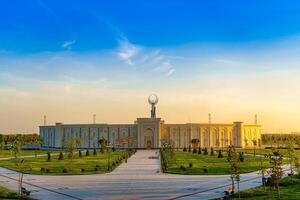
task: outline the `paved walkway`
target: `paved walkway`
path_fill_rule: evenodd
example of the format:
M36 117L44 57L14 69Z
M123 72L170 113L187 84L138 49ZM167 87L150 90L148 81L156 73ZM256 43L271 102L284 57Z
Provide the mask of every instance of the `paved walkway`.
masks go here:
M160 159L150 159L150 157L154 157L158 155L158 151L154 150L139 150L136 154L129 158L127 163L121 164L117 169L112 172L107 174L85 175L56 176L34 175L25 175L23 180L27 183L43 187L44 188L38 188L31 185L25 184L26 188L32 191L32 197L43 200L62 199L83 199L87 200L106 199L160 199L210 199L223 196L223 192L226 188L226 184L230 185L231 181L228 175L218 176L198 176L180 175L164 174L159 172L160 166ZM241 176L241 189L253 187L260 185L261 177L256 173L250 173ZM17 182L0 175L0 184L13 189L17 188ZM17 173L0 167L0 174L13 178L18 178ZM252 181L245 181L250 179Z

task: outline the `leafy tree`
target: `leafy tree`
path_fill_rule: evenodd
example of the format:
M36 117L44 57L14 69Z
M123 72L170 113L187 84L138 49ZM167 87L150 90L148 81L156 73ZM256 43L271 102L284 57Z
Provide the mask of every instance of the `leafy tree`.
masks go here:
M61 151L59 154L58 160L63 160L63 153Z
M192 147L193 149L197 149L198 146L200 141L198 138L195 138L191 140Z
M237 183L238 191L238 197L240 200L240 163L239 156L237 151L233 145L230 145L229 147L230 157L228 157L228 160L230 164L230 168L231 174L232 186L234 192L234 179Z
M68 158L72 159L71 160L71 162L74 156L74 152L76 149L77 145L76 140L75 140L71 138L70 137L67 141L67 148L66 150L68 154Z
M47 162L51 162L51 153L49 152L47 152Z
M103 136L98 142L101 148L101 153L103 153L107 150L108 142Z
M222 151L223 150L218 150L218 158L223 158Z
M286 144L288 159L289 159L290 171L291 176L293 173L293 168L295 157L294 142L292 139L287 139L289 140L286 140L285 144Z
M167 142L163 143L161 148L160 150L162 163L162 167L163 171L167 170L170 162L173 160L176 160L174 159L175 155L175 152L174 145L172 141L168 142L170 143Z
M256 155L256 151L257 141L258 140L254 139L252 141L254 148L254 158Z
M202 154L202 151L200 146L198 149L198 154Z
M270 164L270 168L271 169L267 170L268 175L269 173L272 179L272 182L277 191L278 198L280 198L280 189L279 184L283 174L282 163L283 165L283 156L279 151L273 150L272 154L268 154L267 156L269 159Z
M213 156L214 156L214 150L212 146L211 148L210 155Z

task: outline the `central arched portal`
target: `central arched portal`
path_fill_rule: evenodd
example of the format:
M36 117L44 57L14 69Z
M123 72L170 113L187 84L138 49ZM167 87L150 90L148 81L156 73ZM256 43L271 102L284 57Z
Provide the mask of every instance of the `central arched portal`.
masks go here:
M146 149L150 149L153 148L153 134L154 136L153 131L151 128L147 128L144 133L144 141L145 147Z

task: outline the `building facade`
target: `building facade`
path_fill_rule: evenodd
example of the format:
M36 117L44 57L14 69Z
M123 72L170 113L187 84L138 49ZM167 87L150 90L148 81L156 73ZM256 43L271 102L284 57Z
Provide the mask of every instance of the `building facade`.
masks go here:
M152 104L151 117L147 118L138 118L133 124L67 124L57 123L52 126L40 126L40 136L43 142L43 147L60 148L64 148L69 140L75 140L80 141L78 145L79 148L100 148L98 141L103 138L107 140L111 146L122 148L159 148L165 142L173 144L175 148L182 148L190 146L193 139L197 139L199 146L204 147L222 148L233 144L235 147L248 148L261 145L261 126L256 124L252 125L247 125L242 122L235 122L226 124L204 123L169 124L167 124L160 118L156 118L155 109L156 99L155 103L148 102Z
M61 148L65 147L68 140L72 139L81 141L79 145L82 148L100 148L98 141L102 138L105 138L112 146L126 148L130 147L135 148L160 148L163 142L173 143L176 148L181 148L188 147L193 139L198 139L200 147L226 147L231 144L237 147L249 147L260 146L261 136L261 129L260 125L246 125L242 122L234 122L231 124L203 124L199 123L175 124L166 124L159 118L139 118L132 124L67 124L57 123L53 126L40 126L40 136L43 142L43 147Z

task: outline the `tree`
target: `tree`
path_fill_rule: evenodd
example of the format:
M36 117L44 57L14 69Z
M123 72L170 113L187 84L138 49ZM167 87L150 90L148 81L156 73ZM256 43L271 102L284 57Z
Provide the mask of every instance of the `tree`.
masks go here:
M213 156L214 156L214 150L212 146L211 148L210 155Z
M17 163L19 174L18 180L19 184L19 194L22 198L23 194L22 189L23 182L24 168L24 159L22 159L24 158L20 159L18 163Z
M283 170L281 166L283 163L283 155L278 152L280 151L273 150L272 154L268 154L267 156L269 159L270 164L270 168L271 169L267 170L268 175L269 173L272 179L272 182L277 191L278 198L280 198L280 190L279 183L281 179L283 174Z
M67 141L67 149L66 149L68 154L68 158L72 159L71 160L71 162L74 156L74 152L76 148L77 143L75 142L77 141L71 138L70 137Z
M230 164L230 169L231 173L232 187L234 192L234 179L237 183L238 191L238 197L240 200L240 162L238 153L233 145L231 145L230 147L229 145L229 150L230 154L227 154L231 156L227 158Z
M116 138L115 142L116 146L120 148L120 147L124 148L126 144L130 143L128 142L130 137L126 136L120 136Z
M193 150L194 149L196 149L198 147L200 140L197 138L195 138L191 140Z
M294 143L294 139L293 141L291 137L290 139L286 140L285 143L287 149L287 153L289 161L290 169L290 174L293 175L293 168L295 156Z
M252 140L252 141L254 148L254 158L256 155L256 150L255 152L257 144L257 140L255 139Z
M101 153L103 153L107 150L108 142L103 136L98 142L100 145L101 149Z
M160 150L161 157L162 163L161 162L163 171L167 170L170 162L177 159L174 159L175 155L175 151L173 142L171 140L170 142L166 142L162 143L162 146Z

